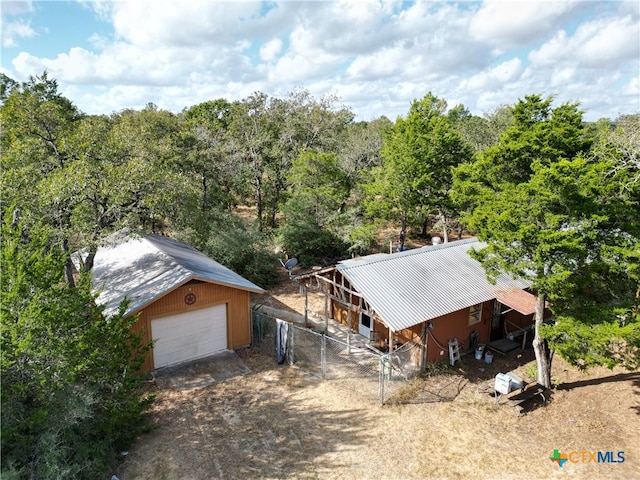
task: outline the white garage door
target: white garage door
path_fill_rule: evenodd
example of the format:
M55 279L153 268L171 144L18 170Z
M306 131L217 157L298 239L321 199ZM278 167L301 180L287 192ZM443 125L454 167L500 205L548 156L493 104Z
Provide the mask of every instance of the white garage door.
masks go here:
M151 321L152 337L155 341L154 348L154 357L155 369L202 357L227 349L226 312L226 304L222 304L181 314L155 319Z

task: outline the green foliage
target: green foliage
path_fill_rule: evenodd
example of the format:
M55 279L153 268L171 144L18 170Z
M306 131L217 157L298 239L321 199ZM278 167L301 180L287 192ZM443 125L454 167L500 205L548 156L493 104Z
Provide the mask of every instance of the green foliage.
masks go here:
M450 118L445 115L446 102L429 93L423 99L414 101L411 106L407 118L398 118L393 128L387 130L382 151L383 165L372 171L373 181L366 189L367 196L365 202L366 213L369 218L384 218L398 221L402 224L401 231L404 233L406 222L421 221L425 214L434 212L443 216L448 215L452 207L449 197L452 179L451 172L452 167L470 160L472 155L471 149L463 140L452 124Z
M44 220L54 228L60 242L68 251L88 247L94 251L101 238L125 226L154 230L166 224L177 224L185 217L181 210L188 208L197 192L187 175L173 168L172 159L181 155L175 140L180 126L175 115L157 109L151 105L139 112L127 110L107 116L84 116L66 99L57 93L57 83L44 75L13 89L1 109L3 124L9 126L2 129L2 200L5 205L16 204L25 216Z
M301 223L287 223L280 228L278 232L278 242L291 257L298 257L301 266L308 267L316 265L329 265L335 263L335 261L344 257L347 251L348 247L338 235L313 223L299 222Z
M490 277L505 272L531 280L535 291L551 300L551 308L557 319L556 325L542 328L541 334L570 362L584 366L596 364L612 365L614 361L637 365L637 322L639 281L638 270L640 251L640 210L633 180L636 170L631 161L621 162L618 148L604 149L608 154L592 155L585 151L590 142L584 133L576 105L568 104L551 110L551 100L532 95L513 107L515 124L506 131L498 145L489 149L473 163L456 168L454 187L466 207L463 220L468 229L489 245L474 256L482 261Z
M357 225L347 231L347 236L349 245L348 252L357 255L364 255L368 253L371 248L375 245L375 238L377 230L374 224L360 224L362 225Z
M2 229L2 242L1 351L2 470L23 478L97 478L106 476L106 470L115 460L117 451L127 447L137 435L148 427L145 413L153 399L142 388L142 380L137 374L149 346L142 345L140 336L131 333L130 328L135 319L124 320L120 314L106 320L94 302L89 282L82 280L75 289L63 280L63 273L66 257L53 245L48 230L40 225L26 226L12 226L5 224Z
M290 255L298 257L302 265L321 264L344 255L346 247L336 229L341 223L341 214L349 194L349 188L347 176L340 166L336 155L307 150L294 160L291 170L287 178L291 184L291 193L283 209L285 216L284 223L278 231L281 244Z
M572 364L584 370L597 365L603 365L611 368L616 365L621 365L627 369L634 370L640 368L640 318L637 313L632 317L628 311L592 305L589 316L571 317L558 316L553 325L544 325L543 336L550 340L558 353Z
M278 258L275 254L268 238L261 232L252 230L241 221L229 215L221 215L216 218L208 218L206 222L209 228L206 232L193 233L187 236L183 240L223 265L263 288L268 288L274 285L279 279L278 272L280 265Z
M344 206L349 194L349 187L346 175L339 165L337 156L325 153L319 153L307 150L294 160L287 178L291 185L291 193L283 209L287 223L298 221L310 221L322 227L331 225Z

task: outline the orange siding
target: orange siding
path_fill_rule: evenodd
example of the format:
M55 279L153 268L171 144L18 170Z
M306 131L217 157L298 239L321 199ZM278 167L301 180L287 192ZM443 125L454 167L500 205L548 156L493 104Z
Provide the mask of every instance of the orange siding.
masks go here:
M227 346L231 349L249 345L251 341L250 320L250 292L225 286L208 283L191 282L174 290L146 307L140 313L138 321L132 329L138 332L144 331L144 342L151 342L151 319L181 313L225 303L227 306ZM141 370L146 372L155 370L153 351L150 351ZM189 293L196 294L196 301L191 305L185 304L185 296Z
M331 301L331 314L332 318L341 323L349 327L349 309L345 306L340 304L335 301ZM358 331L359 317L359 313L357 309L352 309L351 314L351 321L350 328L357 332Z
M469 337L473 331L477 332L479 338L477 342L487 344L490 337L492 306L492 301L483 302L481 322L469 326L469 309L465 309L431 320L434 327L428 337L427 348L427 362L433 362L448 359L448 339L457 338L462 347L461 351L467 351L470 347Z
M430 332L427 342L427 361L432 362L448 359L448 339L457 338L461 346L461 351L469 350L469 336L474 331L478 332L479 343L488 343L490 339L492 307L493 301L483 302L481 321L469 326L469 308L430 320L434 327ZM412 327L395 333L394 338L402 343L409 341L420 343L420 336L425 327L425 323L421 323ZM348 309L332 300L332 310L333 318L341 323L347 325ZM381 347L388 338L388 328L378 321L374 321L374 331L378 333L379 343ZM352 328L357 332L358 320L358 313L354 310L352 314ZM442 349L444 354L439 354Z

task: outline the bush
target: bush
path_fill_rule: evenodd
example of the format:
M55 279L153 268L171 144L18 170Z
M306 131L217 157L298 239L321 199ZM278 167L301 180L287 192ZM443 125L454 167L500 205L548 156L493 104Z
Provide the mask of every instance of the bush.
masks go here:
M269 243L261 233L248 230L240 221L229 220L223 223L218 223L216 227L212 228L202 247L202 252L209 256L218 262L259 286L266 289L278 282L278 274L277 269L280 265L278 258L269 247Z
M132 333L130 328L135 319L123 320L124 305L119 315L105 318L100 307L95 305L90 283L86 278L79 279L77 288L64 282L63 274L66 257L53 245L46 230L35 227L25 236L22 228L2 227L1 245L2 288L0 318L2 328L1 349L2 478L105 478L119 451L125 448L143 431L149 427L146 412L153 399L142 387L142 379L137 374L149 346L142 345L140 336Z
M298 258L301 266L308 267L315 265L324 265L333 264L337 260L345 257L347 250L347 246L340 237L328 230L320 227L312 223L287 223L280 228L278 234L278 239L281 246L288 252L289 256L294 256Z

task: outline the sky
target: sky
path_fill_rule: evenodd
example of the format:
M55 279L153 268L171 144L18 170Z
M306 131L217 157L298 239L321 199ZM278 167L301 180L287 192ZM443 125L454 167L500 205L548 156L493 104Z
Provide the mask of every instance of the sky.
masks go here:
M211 99L241 100L258 91L279 99L302 88L318 99L334 95L361 120L372 120L383 115L393 120L408 113L411 102L431 92L453 106L462 104L475 115L485 115L504 105L511 105L528 94L555 95L555 104L579 101L585 120L614 119L623 114L640 113L640 0L433 1L327 0L288 1L146 0L16 1L0 0L1 72L20 82L45 71L59 83L59 91L86 114L108 114L128 108L140 109L150 102L174 113Z

